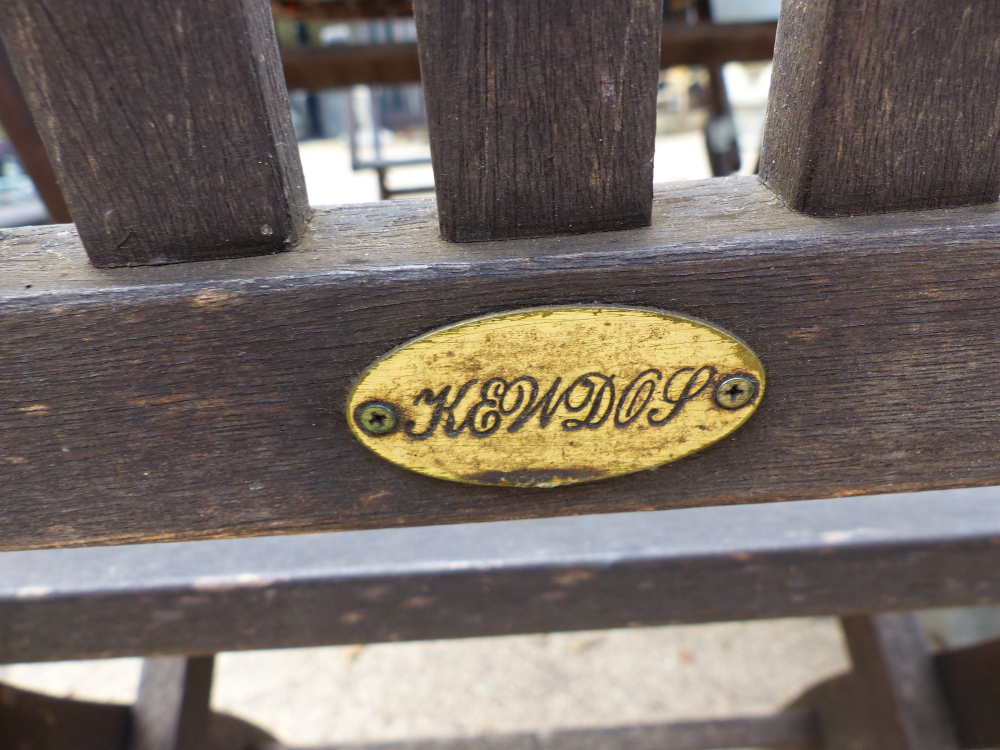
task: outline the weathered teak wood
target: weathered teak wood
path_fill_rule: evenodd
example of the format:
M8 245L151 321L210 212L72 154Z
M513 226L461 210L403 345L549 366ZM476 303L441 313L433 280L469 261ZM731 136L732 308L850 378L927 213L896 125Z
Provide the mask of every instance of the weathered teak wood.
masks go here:
M493 523L229 540L0 553L0 663L418 640L866 612L893 609L1000 603L1000 488L981 488L884 496Z
M310 47L289 47L281 49L281 60L286 84L289 89L295 88L313 90L351 86L357 84L386 84L415 83L421 80L417 43L395 43L364 45L351 44Z
M0 42L0 121L21 165L34 183L36 191L45 205L51 220L56 223L66 223L72 220L24 96L13 70L4 46Z
M955 720L961 745L970 748L984 748L1000 746L1000 655L1000 639L938 654L935 658L942 685Z
M137 700L132 709L132 727L129 750L208 750L211 719L210 699L214 662L214 657L165 656L144 659Z
M713 176L728 176L738 171L741 165L739 145L737 140L735 123L727 92L721 63L708 65L709 83L709 118L705 128L706 146Z
M816 215L852 215L994 202L1000 194L1000 4L980 0L888 2L857 0L787 0L783 3L775 54L775 67L761 162L761 176L792 208Z
M357 84L391 84L421 81L417 44L400 43L373 45L336 45L300 48L288 47L280 51L287 88L319 89L341 87ZM722 64L729 61L753 61L770 59L773 52L776 25L772 23L725 25L702 23L691 25L673 22L662 25L660 66Z
M265 254L281 251L299 239L308 209L267 0L185 0L165 6L156 0L99 3L83 14L74 0L12 0L0 4L0 25L10 55L91 260L98 266L142 265Z
M441 231L445 239L463 242L620 229L648 225L650 218L661 0L525 0L516 4L501 0L417 0L415 7Z
M772 59L776 30L776 23L763 23L728 25L720 25L708 23L686 24L671 22L662 25L660 67L664 69L676 65L719 65L732 61L756 61Z
M856 615L842 618L841 622L853 665L855 687L868 720L868 727L873 747L882 750L956 750L960 747L949 708L919 623L915 615L908 613L884 613L873 615Z
M671 185L657 199L653 228L622 232L469 245L440 241L430 200L338 209L319 214L297 251L268 257L143 269L93 270L69 227L12 229L0 246L0 458L4 471L0 546L5 548L425 524L819 497L1000 483L1000 428L988 395L1000 343L995 311L1000 271L1000 210L996 206L832 220L815 219L789 211L752 177ZM746 426L698 456L631 477L561 489L525 490L454 485L414 474L380 460L350 435L343 410L353 379L380 355L422 333L472 316L555 302L646 306L704 318L742 338L758 354L768 374L768 394Z

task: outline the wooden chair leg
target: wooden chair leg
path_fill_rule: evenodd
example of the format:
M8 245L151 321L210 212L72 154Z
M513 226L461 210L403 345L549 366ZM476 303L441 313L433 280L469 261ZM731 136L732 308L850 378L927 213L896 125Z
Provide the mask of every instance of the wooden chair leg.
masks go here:
M959 746L955 726L933 663L933 659L915 615L907 613L885 613L881 614L843 617L841 621L853 665L856 691L867 717L867 723L873 746L881 750L956 750Z
M705 129L706 143L713 177L727 176L738 171L741 166L740 154L735 124L726 88L721 64L708 65L709 81L709 119Z
M953 717L960 743L964 748L985 748L1000 747L1000 638L955 650L940 653L935 656L936 667L945 693L953 713Z
M150 657L144 661L138 697L133 709L133 720L130 750L207 750L209 743L210 699L214 657L181 657Z
M37 192L48 212L52 223L71 223L72 219L48 157L21 88L16 78L5 48L0 41L0 121L7 135L11 147L16 154L24 171L33 181Z

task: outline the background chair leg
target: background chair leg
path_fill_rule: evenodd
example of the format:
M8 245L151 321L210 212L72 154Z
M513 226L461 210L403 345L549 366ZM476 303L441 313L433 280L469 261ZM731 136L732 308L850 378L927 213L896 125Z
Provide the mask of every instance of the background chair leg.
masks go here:
M867 717L867 723L873 746L883 750L957 750L959 744L949 709L922 631L915 615L907 613L881 613L883 614L842 617L841 622L853 665L856 689Z
M71 223L72 219L46 152L19 83L15 76L5 48L0 41L0 122L5 130L11 146L19 159L21 166L34 183L36 191L47 209L51 221L57 223Z
M713 177L727 176L738 171L742 165L735 123L726 88L721 64L713 64L706 67L709 74L709 95L708 100L709 118L705 130L706 144Z
M150 657L144 660L137 700L133 708L133 720L130 750L206 750L209 746L210 699L214 657L182 657Z

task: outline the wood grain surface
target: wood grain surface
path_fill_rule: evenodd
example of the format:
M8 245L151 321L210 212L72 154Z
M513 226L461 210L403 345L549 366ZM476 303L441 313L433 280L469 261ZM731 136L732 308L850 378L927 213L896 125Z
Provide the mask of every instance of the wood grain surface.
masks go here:
M143 265L255 255L282 251L297 240L306 221L308 208L267 0L177 0L167 8L155 0L100 3L83 13L73 0L12 0L0 4L0 19L4 40L88 253L97 266Z
M440 240L431 199L321 211L295 251L272 256L150 268L99 270L90 266L71 226L5 230L0 250L0 463L2 474L0 548L11 548L413 525L809 498L1000 483L1000 435L993 384L1000 334L996 321L996 290L1000 282L1000 210L995 206L831 220L811 218L788 210L753 178L728 178L663 187L656 200L652 228L483 244L454 244ZM549 491L464 486L417 475L381 460L351 437L345 417L346 396L355 378L378 357L422 333L478 315L556 303L606 303L656 308L704 319L742 338L762 360L769 390L754 416L738 432L695 457L628 477Z
M692 24L669 22L662 26L660 65L662 69L678 65L719 65L732 61L758 61L772 59L777 25L772 22L745 24L720 24L702 23Z
M396 43L365 45L333 45L296 48L290 47L281 49L281 59L287 87L315 90L361 84L382 84L413 83L421 81L417 44ZM722 25L703 23L690 25L672 22L663 25L661 34L660 67L665 68L677 65L720 65L729 61L754 61L771 59L777 25L773 23Z
M514 4L501 0L471 3L460 0L419 0L415 5L429 131L442 234L446 239L459 242L599 231L649 225L650 218L661 0L527 0Z
M286 47L281 50L281 59L286 85L290 89L318 90L364 84L373 85L416 83L421 80L417 43L394 43L390 44L350 44L304 47Z
M975 0L944 3L933 0L902 2L867 2L863 0L787 0L783 3L775 53L775 65L760 168L762 178L792 208L820 216L851 215L988 203L1000 196L1000 4Z

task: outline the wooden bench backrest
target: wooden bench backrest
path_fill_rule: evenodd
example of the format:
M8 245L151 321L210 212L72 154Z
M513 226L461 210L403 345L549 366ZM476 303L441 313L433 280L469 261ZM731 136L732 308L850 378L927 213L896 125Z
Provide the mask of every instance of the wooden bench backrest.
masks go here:
M752 178L672 186L653 201L652 174L660 21L659 0L419 0L415 5L437 193L438 236L430 202L323 210L311 219L267 3L262 0L134 0L81 7L70 0L8 0L0 6L0 28L90 261L82 263L79 241L62 227L14 230L2 241L0 457L5 479L0 549L451 522L984 484L1000 481L1000 456L990 377L999 348L993 321L998 215L992 208L904 215L892 212L994 204L1000 191L1000 6L987 2L784 0L759 183ZM343 418L345 392L356 374L383 352L427 330L478 314L538 304L593 301L650 306L703 317L733 330L763 354L774 388L752 424L709 453L661 471L589 486L530 492L443 484L385 464L352 441ZM211 260L205 264L98 271Z

